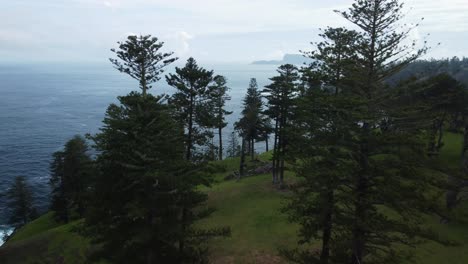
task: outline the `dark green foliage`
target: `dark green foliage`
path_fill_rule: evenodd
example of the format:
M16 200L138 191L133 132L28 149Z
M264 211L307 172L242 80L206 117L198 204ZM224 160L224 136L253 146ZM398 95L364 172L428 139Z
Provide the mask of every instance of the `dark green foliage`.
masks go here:
M264 140L265 138L264 131L266 131L265 127L269 124L266 123L269 121L263 114L263 105L261 93L258 89L258 85L256 79L252 78L250 81L249 88L247 89L247 93L243 100L243 106L242 115L239 121L235 123L235 128L240 134L243 139L247 142L247 146L246 150L248 154L250 154L252 160L254 159L254 155L255 151L254 146L256 141Z
M227 82L224 76L218 75L214 77L212 86L210 86L210 93L209 97L212 102L213 106L212 107L214 115L214 122L213 127L217 129L218 131L219 144L218 151L218 160L223 160L223 150L222 129L227 126L228 123L224 120L226 116L233 113L230 111L226 111L225 108L226 101L231 99L227 93L229 89L227 86Z
M237 133L234 130L232 133L231 131L230 137L228 143L227 153L227 157L238 157L240 156L241 148L238 137Z
M288 144L288 140L286 133L289 127L289 123L291 122L292 112L294 104L294 100L297 96L299 91L297 82L299 79L298 69L294 65L286 64L279 67L277 71L279 75L270 79L272 83L266 86L262 92L265 93L265 96L268 101L268 109L264 112L275 122L274 132L275 136L274 140L273 157L273 183L278 184L282 187L284 180L284 162L286 151Z
M33 206L33 195L30 187L26 181L25 177L21 176L17 176L12 184L6 193L7 205L10 211L10 215L8 221L8 223L12 225L16 228L18 228L26 224L32 220L37 216L37 212Z
M75 213L78 218L83 217L89 197L89 193L93 180L93 162L88 152L88 146L85 140L81 136L76 136L65 144L64 150L53 153L53 160L50 165L51 178L49 182L51 189L51 210L55 211L57 219L61 221L67 222L72 218Z
M211 90L209 86L213 79L213 71L208 71L198 66L196 62L193 58L189 58L184 68L176 67L175 74L169 74L166 78L169 85L178 90L171 98L169 103L176 108L178 121L183 125L186 131L185 140L186 149L185 153L186 159L192 161L201 159L200 153L197 153L197 146L208 146L209 139L213 137L212 132L206 129L214 126L214 120L210 95Z
M356 103L349 94L352 83L350 79L351 71L351 59L356 38L356 33L340 28L327 28L321 35L325 40L317 44L317 51L306 53L314 62L307 67L302 68L304 93L297 99L291 131L287 134L290 138L291 149L288 155L297 175L303 179L293 186L294 195L291 202L285 209L290 215L290 219L301 224L300 235L300 244L306 246L305 250L282 251L288 258L299 263L330 263L339 262L336 256L330 256L336 240L346 238L346 229L337 226L347 221L347 214L339 204L346 202L349 198L346 186L350 181L350 177L356 169L356 162L349 159L352 148L353 134L350 132L357 129L357 124L349 122L355 118L352 110ZM321 239L322 245L317 255L308 247L315 239Z
M360 29L358 33L341 29L327 29L322 36L326 39L310 57L317 60L310 69L305 70L303 97L298 102L297 118L291 138L296 138L294 151L290 157L291 162L295 162L298 175L303 178L295 187L295 194L287 208L292 220L300 223L303 247L295 251L286 251L287 256L299 263L398 263L409 258L402 249L406 246L413 246L424 238L435 239L432 232L421 225L426 214L436 207L440 192L440 181L429 170L426 148L426 128L417 119L422 113L422 109L404 104L405 86L391 89L383 82L390 76L413 61L426 51L425 47L416 51L413 46L400 44L408 36L408 31L398 31L397 23L401 18L401 4L395 0L356 0L349 11L340 13ZM310 247L310 241L321 238L322 244L318 255Z
M453 57L454 58L441 59L419 60L413 62L401 71L387 79L387 82L392 85L395 85L402 81L406 80L412 77L415 77L419 79L433 77L440 74L448 74L455 79L465 85L468 85L468 58L464 57L463 58Z
M168 106L161 104L162 97L146 96L133 92L127 96L119 97L120 105L110 104L100 133L93 137L99 154L97 161L101 172L98 177L93 198L94 203L86 219L90 231L101 249L96 256L107 258L117 263L202 263L206 257L206 251L203 247L203 241L213 236L228 234L228 229L212 230L199 230L192 227L195 220L208 215L198 209L206 199L206 195L197 190L197 186L210 184L209 173L200 165L195 165L184 159L184 133L182 125L175 120Z
M116 69L131 76L133 78L139 81L140 89L141 87L144 96L147 92L151 87L151 84L160 80L160 76L163 72L164 67L175 61L178 58L170 58L173 53L162 53L158 51L163 47L164 42L158 42L158 39L149 35L141 36L129 36L125 42L118 42L119 46L119 50L111 49L112 52L116 53L118 59L110 59L111 63L115 66Z

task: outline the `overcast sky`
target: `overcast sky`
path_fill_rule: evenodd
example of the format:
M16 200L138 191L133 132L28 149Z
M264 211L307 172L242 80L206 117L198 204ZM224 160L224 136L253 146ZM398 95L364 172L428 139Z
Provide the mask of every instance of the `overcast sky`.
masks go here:
M164 50L175 52L181 58L192 56L203 62L247 62L263 59L279 59L286 53L296 53L300 50L310 49L310 42L317 40L318 28L328 26L347 26L347 22L332 10L344 10L352 4L353 0L97 0L0 0L0 62L81 61L105 62L111 54L109 49L116 46L116 42L131 34L152 34L166 43ZM425 18L420 27L412 33L412 37L423 40L429 34L428 40L433 46L440 42L427 56L436 58L468 55L468 0L406 0L407 14L405 22L417 23L421 17Z

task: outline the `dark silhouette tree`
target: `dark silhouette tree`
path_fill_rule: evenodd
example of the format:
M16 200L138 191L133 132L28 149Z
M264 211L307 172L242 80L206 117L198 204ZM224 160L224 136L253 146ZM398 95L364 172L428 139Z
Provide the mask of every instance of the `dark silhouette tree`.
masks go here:
M8 223L12 225L16 228L18 228L25 225L36 217L37 217L37 212L33 206L33 194L31 188L26 181L25 177L21 176L17 176L12 184L6 193L7 202L7 206L10 211L10 215Z
M158 42L158 38L149 35L141 36L143 35L137 36L130 35L125 42L118 42L120 48L116 49L112 49L110 50L116 54L117 58L110 58L111 62L117 70L126 74L139 81L139 85L144 97L147 93L147 91L151 88L151 84L160 80L160 76L163 72L165 67L176 60L178 58L170 58L174 53L163 53L159 51L163 46L164 42Z
M275 124L274 129L275 139L274 137L273 160L273 183L277 184L281 187L283 187L284 181L284 162L288 141L286 133L291 119L291 112L294 105L294 98L296 98L298 94L298 84L299 76L297 67L291 64L280 65L277 71L279 75L271 78L272 83L266 86L262 93L264 93L268 101L268 108L266 112L274 121Z
M232 112L225 110L226 101L230 100L231 98L227 93L230 89L226 86L227 82L224 76L218 75L214 77L212 86L210 86L210 94L209 96L212 104L214 116L214 126L218 131L219 146L218 149L218 160L223 160L223 150L222 129L227 126L228 123L224 120L226 116L232 114Z
M241 136L247 143L246 151L248 152L252 160L254 160L255 148L255 142L258 140L263 140L262 130L264 130L265 125L263 122L267 121L263 114L263 105L261 93L258 89L258 85L256 79L252 78L249 85L246 95L243 100L243 107L241 119L235 123L235 129L239 132Z
M306 88L301 96L295 100L296 107L293 112L292 128L289 133L291 148L289 157L297 175L304 180L293 186L294 197L285 209L290 215L292 220L301 223L301 243L310 245L320 238L322 243L320 254L316 255L308 249L300 252L288 251L284 252L286 256L301 263L329 263L332 242L341 236L339 229L333 231L334 223L344 221L339 205L343 196L337 195L337 191L349 182L350 172L353 168L347 158L349 147L344 143L352 138L349 125L345 122L350 119L348 98L350 86L350 68L353 64L354 47L357 40L357 33L341 28L327 28L320 36L324 39L321 43L313 43L317 50L305 53L313 62L302 69L303 75L303 84Z
M100 170L93 196L93 203L86 218L90 233L96 242L100 245L98 253L95 257L109 259L114 263L201 263L207 258L207 251L203 246L205 241L211 237L229 234L229 229L199 229L192 224L199 219L208 216L211 211L203 210L203 204L208 197L197 188L202 185L207 185L212 181L203 164L194 164L184 158L185 147L183 126L175 119L170 106L161 103L164 98L148 94L144 97L138 93L133 92L126 96L119 97L120 104L109 105L101 132L93 137L99 154L97 160Z
M300 222L303 241L311 241L315 238L322 238L320 256L313 256L309 250L288 252L292 259L301 263L397 263L409 257L402 249L406 246L415 246L422 238L438 240L432 233L421 225L426 214L432 212L428 208L438 207L436 200L440 197L440 180L426 170L429 166L425 139L427 127L420 124L421 109L412 104L403 104L408 86L402 85L390 90L385 80L424 54L428 48L416 49L416 43L403 44L411 28L401 30L402 6L397 0L356 0L350 9L339 13L359 28L355 39L347 47L346 57L351 58L352 64L347 65L346 60L340 62L338 50L342 39L344 44L351 31L336 30L325 32L326 40L317 55L325 55L317 64L317 71L306 72L304 79L308 84L303 92L309 99L298 106L298 121L293 130L303 140L301 146L310 157L292 155L291 160L297 162L299 175L304 175L304 180L299 182L291 203L292 210L291 219ZM340 35L344 38L328 41L334 35ZM329 74L338 69L342 74Z
M111 104L107 110L100 133L90 137L95 143L95 147L98 152L97 161L99 171L93 191L92 198L93 202L86 215L87 230L94 242L99 245L93 257L97 259L107 259L115 263L205 263L207 257L206 240L216 236L224 236L229 234L229 228L209 229L201 229L194 226L195 221L207 216L214 210L203 210L203 204L208 196L199 190L199 186L211 184L212 179L205 163L192 162L190 152L194 141L185 134L187 117L196 118L188 109L195 111L196 104L187 105L186 103L205 95L212 73L199 69L194 60L190 59L187 67L182 69L176 68L177 75L167 77L169 83L181 90L174 97L176 104L170 105L164 104L166 96L154 96L150 94L133 92L126 96L118 97L120 104ZM160 71L154 71L153 80L159 80ZM130 56L123 51L122 57ZM191 118L190 122L198 121ZM183 98L188 94L190 98Z
M237 134L236 131L232 131L234 132L231 132L228 143L227 153L227 157L231 157L229 158L235 157L239 157L240 155L241 147L239 143L239 139Z
M178 90L171 98L170 102L176 109L179 121L183 124L186 131L185 139L186 145L185 155L187 160L192 160L196 159L194 154L197 146L206 146L213 135L206 129L213 126L213 121L214 117L210 102L210 91L209 86L213 80L213 71L209 71L197 65L195 59L189 58L185 66L181 68L176 67L175 74L169 74L166 78L168 84Z
M91 187L93 179L93 162L89 153L89 148L84 138L76 136L65 144L64 150L53 153L53 160L50 166L51 177L49 183L51 187L51 208L55 213L56 217L61 221L68 222L73 214L77 214L79 218L83 217L89 197L89 191Z

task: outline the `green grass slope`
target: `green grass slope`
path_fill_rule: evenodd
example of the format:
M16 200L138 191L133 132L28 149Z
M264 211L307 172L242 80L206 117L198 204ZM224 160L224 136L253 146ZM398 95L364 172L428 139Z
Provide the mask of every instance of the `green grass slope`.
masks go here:
M297 240L296 234L298 226L287 221L287 217L280 212L289 193L272 188L271 175L261 175L244 178L240 180L224 180L224 178L238 168L239 159L228 159L217 163L220 167L224 167L226 171L216 174L216 183L210 188L202 188L209 195L208 206L218 209L210 216L197 224L201 227L209 227L230 226L232 231L231 237L224 239L215 239L210 243L211 257L211 263L222 264L252 263L261 264L287 263L278 256L277 249L284 246L294 247ZM19 263L83 263L90 248L88 240L73 232L80 223L76 222L65 225L58 225L49 213L29 224L17 232L12 239L0 248L0 264ZM468 224L453 223L447 224L440 224L437 218L430 218L427 224L433 227L444 238L459 244L455 246L443 246L436 243L426 243L413 250L418 264L468 264ZM445 144L442 155L443 162L456 166L458 158L461 139L459 135L449 133L445 138ZM261 160L266 160L270 157L268 153L259 156ZM288 173L287 180L294 180L294 176Z
M0 263L4 264L29 263L39 264L54 263L68 263L72 264L85 263L87 253L90 247L87 239L79 235L76 230L81 221L72 222L65 225L61 225L54 221L52 212L44 215L20 229L11 239L0 248Z

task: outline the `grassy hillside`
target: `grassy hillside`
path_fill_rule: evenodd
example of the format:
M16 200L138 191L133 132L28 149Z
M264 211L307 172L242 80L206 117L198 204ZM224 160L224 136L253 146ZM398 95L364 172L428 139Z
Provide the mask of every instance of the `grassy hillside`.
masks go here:
M5 245L0 248L0 263L32 263L36 264L49 263L68 263L72 264L85 263L86 255L89 250L89 242L83 237L76 233L76 229L79 225L80 221L72 222L65 225L60 225L54 221L52 213L48 213L20 229Z
M284 246L295 246L297 226L288 222L286 216L282 214L280 210L289 194L285 191L280 191L272 187L270 175L263 175L248 177L241 180L224 180L225 176L230 174L238 167L238 159L228 159L218 163L225 171L216 175L216 183L210 188L203 188L209 195L208 205L218 209L210 217L197 224L207 227L225 225L230 226L232 230L232 237L225 239L218 239L211 242L211 259L213 263L226 264L247 263L286 263L277 254L277 248ZM17 232L14 237L0 249L0 263L83 263L89 248L88 241L73 231L81 222L76 222L61 226L57 224L49 213L29 224ZM428 222L443 238L456 242L457 246L447 247L434 243L428 243L414 249L418 263L423 264L441 264L445 263L458 264L468 263L468 225L456 223L447 224L440 224L437 218L428 218ZM457 165L461 139L459 135L447 134L442 158L447 164ZM268 160L268 153L259 157L264 160ZM294 175L288 174L288 180L294 180Z

